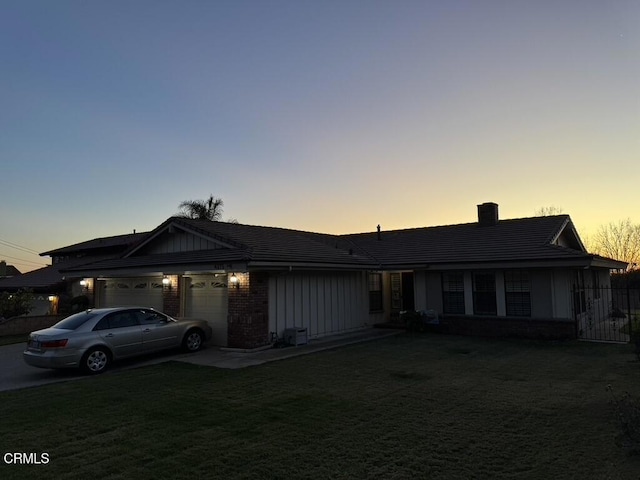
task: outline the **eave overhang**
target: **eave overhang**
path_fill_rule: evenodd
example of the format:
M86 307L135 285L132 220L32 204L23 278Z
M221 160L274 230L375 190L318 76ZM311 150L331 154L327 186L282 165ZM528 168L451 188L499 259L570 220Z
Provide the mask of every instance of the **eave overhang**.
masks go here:
M464 262L446 262L427 264L388 264L381 266L382 270L390 271L397 270L418 270L422 271L429 270L433 271L458 270L517 269L556 268L568 267L571 268L587 268L592 267L616 269L621 267L617 261L614 265L609 262L595 262L589 257L582 257L571 259L544 259L492 261Z
M252 261L247 263L247 267L249 271L288 270L347 270L357 270L364 271L381 269L378 264L366 264L358 263L354 264L346 263L334 263L312 262L294 262L280 261L276 262L260 261Z

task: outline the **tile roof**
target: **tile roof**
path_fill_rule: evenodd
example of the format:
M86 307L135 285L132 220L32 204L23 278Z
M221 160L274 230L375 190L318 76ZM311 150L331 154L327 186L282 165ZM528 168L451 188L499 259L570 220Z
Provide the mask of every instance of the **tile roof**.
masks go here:
M247 225L223 222L214 222L203 220L195 220L173 217L170 221L215 237L228 240L237 245L245 252L246 259L253 262L267 261L345 264L371 264L372 258L362 252L357 251L339 236L301 231L282 228Z
M333 265L347 267L373 267L372 258L365 254L356 253L354 247L336 236L272 227L265 227L223 222L172 217L154 230L147 238L152 241L154 234L161 232L171 225L181 227L194 233L232 245L232 248L224 248L186 252L143 255L136 255L140 245L134 246L120 258L69 268L69 272L77 271L123 269L137 267L148 267L168 265L217 264L236 262L247 262L254 265L262 263Z
M98 238L45 252L39 254L42 256L53 256L90 251L109 249L125 249L136 243L141 241L146 237L149 232L144 232Z
M476 223L386 231L381 232L379 241L377 232L345 235L353 243L376 259L379 263L386 266L401 265L429 265L457 263L498 262L537 260L588 259L590 255L580 250L553 245L552 240L567 226L572 225L568 215L501 220L496 225L482 226Z
M62 272L101 271L142 268L148 270L154 267L175 266L222 264L245 261L249 267L300 265L320 267L377 269L382 268L436 268L443 265L479 264L521 262L552 262L589 265L596 256L584 252L568 215L501 220L496 225L482 226L477 223L383 231L378 239L378 232L343 235L331 235L280 228L172 217L147 235L143 241L135 244L119 257L80 266L66 268ZM179 228L231 246L223 248L176 253L142 254L144 245L153 241L156 236L173 227ZM563 232L573 239L574 249L553 243ZM621 268L614 261L597 257L601 266L608 265L612 268Z
M135 233L94 239L42 253L41 255L62 256L69 256L63 261L56 262L52 265L8 278L0 279L0 291L5 290L11 291L23 288L29 288L38 291L54 291L64 285L65 276L73 276L72 269L76 267L118 257L131 246L145 238L148 233Z
M15 276L10 278L0 279L0 291L5 290L12 291L23 288L29 288L38 291L46 290L51 292L64 283L65 275L60 270L87 263L88 259L86 257L72 259ZM107 258L107 256L100 256L96 257L90 257L96 260L101 260Z

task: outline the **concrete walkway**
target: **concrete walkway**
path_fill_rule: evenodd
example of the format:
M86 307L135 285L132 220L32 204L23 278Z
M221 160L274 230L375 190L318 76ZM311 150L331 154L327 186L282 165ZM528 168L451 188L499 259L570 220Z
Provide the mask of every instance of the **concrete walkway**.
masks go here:
M306 345L292 346L280 348L271 348L259 351L247 352L232 351L228 349L224 350L217 347L209 347L197 353L171 358L173 360L200 365L231 369L236 369L263 364L269 362L300 356L340 347L379 339L397 335L404 332L404 330L369 328L345 334L333 335L311 340Z

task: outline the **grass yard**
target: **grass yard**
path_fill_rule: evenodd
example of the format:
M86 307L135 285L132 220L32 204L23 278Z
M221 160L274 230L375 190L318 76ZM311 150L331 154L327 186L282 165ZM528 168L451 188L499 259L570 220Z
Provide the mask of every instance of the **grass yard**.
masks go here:
M470 478L563 479L639 479L640 457L629 456L615 443L619 430L607 385L640 397L640 365L629 346L486 339L432 335L400 336L240 370L223 370L174 362L44 387L1 393L0 452L47 452L50 460L47 465L0 465L0 478L112 479L285 478L466 479Z

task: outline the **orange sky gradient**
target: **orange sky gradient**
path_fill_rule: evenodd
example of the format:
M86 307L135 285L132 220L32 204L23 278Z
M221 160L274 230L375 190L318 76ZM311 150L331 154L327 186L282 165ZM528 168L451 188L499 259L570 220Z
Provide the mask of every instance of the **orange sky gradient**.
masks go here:
M335 233L373 231L379 223L384 230L476 221L476 204L498 202L501 218L531 217L540 207L557 206L570 215L582 236L593 235L601 224L628 218L640 223L640 3L633 1L504 2L500 1L351 1L341 2L257 1L219 2L173 1L101 2L4 1L0 24L0 57L4 72L0 82L0 151L4 184L0 192L1 240L40 252L98 237L152 229L177 212L180 201L217 196L225 200L224 216L245 223ZM26 272L50 260L0 242L0 258Z

